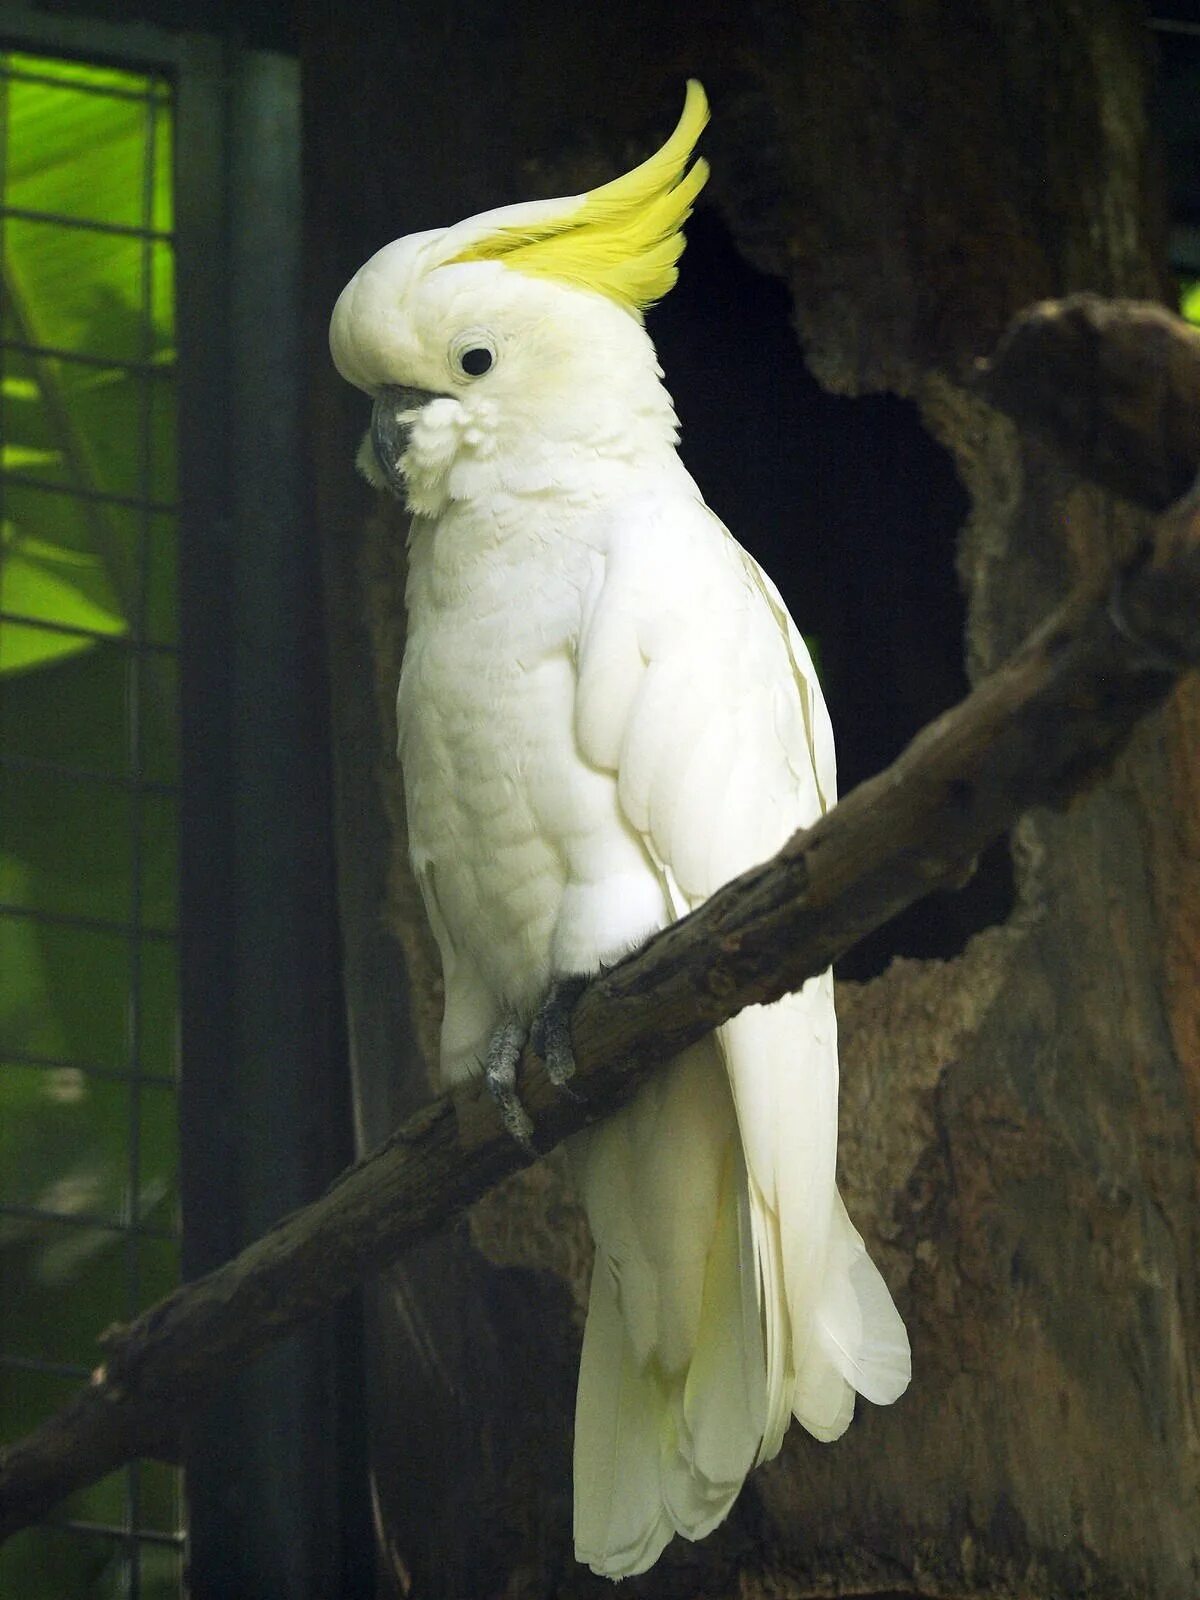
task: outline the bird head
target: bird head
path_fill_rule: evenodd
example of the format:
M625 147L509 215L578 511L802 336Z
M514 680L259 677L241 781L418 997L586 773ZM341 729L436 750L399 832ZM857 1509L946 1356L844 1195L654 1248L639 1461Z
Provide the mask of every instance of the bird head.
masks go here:
M703 159L687 165L709 112L702 87L691 80L679 124L662 148L634 170L586 194L502 207L446 228L410 235L385 246L361 268L339 296L330 327L331 352L340 375L373 397L372 421L358 464L376 486L389 488L417 511L432 514L448 501L500 484L533 491L560 478L565 457L582 451L617 457L676 440L674 412L642 321L644 310L672 288L683 246L682 226L709 172Z

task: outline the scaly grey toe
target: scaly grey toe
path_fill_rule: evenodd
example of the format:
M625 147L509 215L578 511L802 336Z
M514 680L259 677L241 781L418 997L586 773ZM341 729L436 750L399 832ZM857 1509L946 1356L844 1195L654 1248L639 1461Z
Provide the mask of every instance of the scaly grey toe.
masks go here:
M578 974L558 979L553 983L531 1026L529 1042L546 1063L547 1075L556 1087L571 1095L568 1084L576 1071L570 1028L570 1016L576 1002L589 981L589 975Z
M505 1127L510 1135L527 1153L537 1154L532 1139L534 1124L519 1097L516 1085L516 1070L526 1038L526 1030L515 1017L509 1017L497 1027L489 1043L485 1064L485 1077L489 1090L497 1104Z

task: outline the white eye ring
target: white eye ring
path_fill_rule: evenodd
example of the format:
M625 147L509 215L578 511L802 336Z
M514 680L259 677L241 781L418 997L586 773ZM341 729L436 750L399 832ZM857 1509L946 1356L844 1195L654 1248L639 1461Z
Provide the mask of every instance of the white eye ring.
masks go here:
M481 377L494 368L498 355L495 338L486 330L481 328L469 328L455 336L449 348L449 363L454 376L472 381Z

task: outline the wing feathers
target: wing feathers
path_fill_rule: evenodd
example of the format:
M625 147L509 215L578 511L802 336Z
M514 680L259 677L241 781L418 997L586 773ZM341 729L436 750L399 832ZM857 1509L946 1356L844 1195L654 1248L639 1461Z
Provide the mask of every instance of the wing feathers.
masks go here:
M689 1052L618 1117L631 1117L623 1149L608 1162L594 1142L585 1194L598 1248L577 1417L577 1541L582 1558L612 1577L645 1569L673 1530L699 1538L724 1516L750 1466L777 1453L793 1413L818 1439L835 1439L851 1421L856 1391L881 1404L896 1398L909 1380L908 1340L891 1298L836 1194L837 1040L831 975L827 973L770 1007L751 1007L717 1031L740 1138L732 1144L729 1093L713 1094L714 1051ZM616 534L580 647L578 733L584 758L615 773L621 810L659 870L679 912L698 904L732 876L763 860L835 802L836 781L829 721L808 653L773 585L698 501L672 500L651 505Z

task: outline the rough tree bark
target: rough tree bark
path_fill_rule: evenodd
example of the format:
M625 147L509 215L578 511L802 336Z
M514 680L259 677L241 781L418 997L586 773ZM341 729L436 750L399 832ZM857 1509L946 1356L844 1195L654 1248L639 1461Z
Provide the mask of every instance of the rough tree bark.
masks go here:
M1064 814L1033 813L1016 832L1017 909L948 962L897 961L872 983L840 986L843 1051L842 1187L913 1332L915 1384L896 1408L863 1414L832 1450L793 1430L779 1459L755 1475L727 1525L699 1548L679 1544L629 1592L650 1596L973 1595L1191 1597L1200 1578L1196 1155L1200 1081L1200 699L1194 679L1138 735L1110 778ZM501 9L419 0L351 27L313 4L306 29L314 360L333 295L366 254L390 237L513 198L578 189L647 149L673 117L684 74L702 77L714 103L711 200L749 261L788 283L801 358L829 391L904 395L951 456L972 503L956 554L968 605L966 659L974 676L993 668L1078 577L1096 572L1141 533L1140 517L1074 477L970 391L971 367L1022 304L1078 289L1146 298L1166 294L1145 103L1148 66L1141 8L1114 0L985 0L969 7L900 0L676 6L617 0L599 9L533 0ZM545 1162L482 1204L465 1227L387 1274L373 1307L374 1423L384 1561L394 1591L424 1596L579 1596L608 1591L570 1561L569 1441L587 1237L558 1168ZM403 862L403 811L391 750L392 700L402 642L402 539L398 521L352 489L348 465L364 410L317 366L313 378L335 662L347 976L365 1145L425 1097L438 1003L433 963ZM395 1077L371 1077L366 1063L391 1061Z

